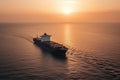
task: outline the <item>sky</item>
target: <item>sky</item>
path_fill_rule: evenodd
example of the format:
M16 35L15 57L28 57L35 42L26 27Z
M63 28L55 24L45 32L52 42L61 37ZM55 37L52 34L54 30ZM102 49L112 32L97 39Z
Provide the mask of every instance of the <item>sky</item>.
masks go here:
M0 22L120 22L120 0L0 0Z

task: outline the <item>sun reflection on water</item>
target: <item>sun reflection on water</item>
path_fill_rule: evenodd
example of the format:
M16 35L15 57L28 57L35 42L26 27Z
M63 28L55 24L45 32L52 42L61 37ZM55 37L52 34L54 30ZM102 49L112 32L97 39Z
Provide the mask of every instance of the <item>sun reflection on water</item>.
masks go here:
M65 28L64 31L65 29L64 33L65 37L64 35L65 43L66 44L72 46L71 43L71 26L69 24L65 24Z

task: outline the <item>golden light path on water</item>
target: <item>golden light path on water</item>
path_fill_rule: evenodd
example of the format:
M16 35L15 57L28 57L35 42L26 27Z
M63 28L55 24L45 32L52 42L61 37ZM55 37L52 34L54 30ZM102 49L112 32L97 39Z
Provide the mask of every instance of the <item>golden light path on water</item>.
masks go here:
M65 28L64 31L65 29L64 34L65 43L70 46L72 46L71 41L72 37L71 39L71 28L70 24L65 24Z

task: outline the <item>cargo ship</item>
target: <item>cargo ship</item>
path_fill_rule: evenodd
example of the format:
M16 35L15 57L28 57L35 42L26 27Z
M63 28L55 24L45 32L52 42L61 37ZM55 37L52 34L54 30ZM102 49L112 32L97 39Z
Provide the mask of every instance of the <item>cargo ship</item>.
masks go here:
M50 40L51 36L52 35L48 35L47 33L45 33L39 37L38 36L35 38L33 38L34 44L35 44L43 50L44 50L51 53L53 55L59 57L66 57L66 53L68 49L68 48L63 45L56 42Z

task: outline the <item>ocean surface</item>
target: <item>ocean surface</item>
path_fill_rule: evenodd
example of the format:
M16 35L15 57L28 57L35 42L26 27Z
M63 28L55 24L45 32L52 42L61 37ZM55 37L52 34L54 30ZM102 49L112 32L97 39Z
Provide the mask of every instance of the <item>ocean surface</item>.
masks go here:
M4 23L0 23L0 80L120 80L120 23L95 23L67 24L44 24L46 23L38 24L32 24ZM60 59L53 56L49 53L47 52L43 52L40 48L33 44L33 40L32 39L38 35L41 35L46 32L51 35L52 35L52 40L60 43L66 45L69 49L67 53L67 59Z

